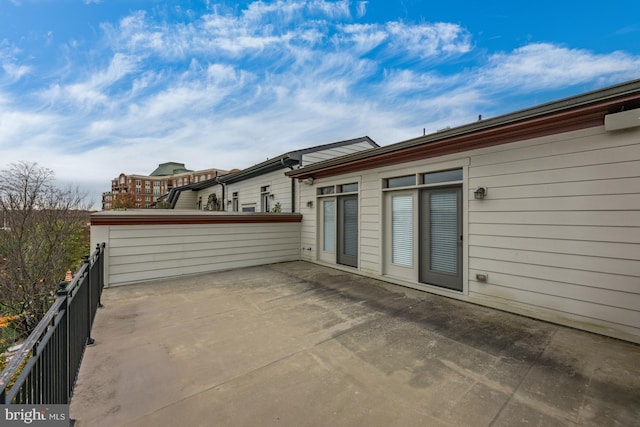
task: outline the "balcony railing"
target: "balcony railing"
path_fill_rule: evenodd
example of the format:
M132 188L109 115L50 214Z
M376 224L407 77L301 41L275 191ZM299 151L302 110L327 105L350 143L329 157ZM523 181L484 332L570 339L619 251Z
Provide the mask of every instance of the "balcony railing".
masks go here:
M97 309L100 305L100 298L104 283L104 264L105 242L97 245L93 254L87 257L70 283L62 282L54 303L0 375L0 404L68 404L71 397L86 345L94 343L90 333Z

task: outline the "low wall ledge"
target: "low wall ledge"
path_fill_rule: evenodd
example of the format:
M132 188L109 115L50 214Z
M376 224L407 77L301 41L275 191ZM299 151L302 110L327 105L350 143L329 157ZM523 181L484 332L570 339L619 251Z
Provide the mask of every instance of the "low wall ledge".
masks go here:
M236 224L259 223L293 223L302 221L302 215L298 213L243 213L177 210L125 210L121 211L101 211L91 215L91 226L124 225L191 224Z

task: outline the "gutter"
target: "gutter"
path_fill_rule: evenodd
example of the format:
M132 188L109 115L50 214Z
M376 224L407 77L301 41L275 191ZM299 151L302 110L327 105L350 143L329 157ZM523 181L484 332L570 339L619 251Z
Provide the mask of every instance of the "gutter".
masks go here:
M291 185L291 213L295 213L295 179L292 177L290 177ZM281 158L281 163L283 167L287 167L292 171L294 170L293 166L285 164L284 159L285 158ZM298 161L300 165L302 162L301 157Z
M392 154L398 152L426 146L433 143L443 144L449 139L469 137L473 134L498 129L513 126L527 122L566 114L572 111L594 109L600 108L604 111L616 107L625 102L636 103L640 106L640 79L632 81L591 92L547 103L534 107L479 121L412 139L382 147L364 151L314 164L284 173L288 176L300 179L313 176L314 172L337 168L343 165ZM458 151L463 151L464 147L458 147ZM593 116L586 118L593 120Z

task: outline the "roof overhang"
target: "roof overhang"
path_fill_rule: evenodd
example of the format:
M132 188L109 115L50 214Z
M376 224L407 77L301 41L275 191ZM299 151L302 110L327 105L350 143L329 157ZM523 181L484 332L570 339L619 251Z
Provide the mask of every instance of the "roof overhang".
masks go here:
M283 169L288 169L292 168L300 163L299 159L291 156L288 154L279 156L245 169L238 172L225 175L219 178L219 182L226 184L229 184L241 181L275 171Z
M339 158L313 164L303 168L287 172L286 175L300 179L319 178L354 172L430 158L528 139L604 125L604 117L608 114L626 109L640 108L640 79L581 95L541 105L540 106L477 122L375 149L360 152Z

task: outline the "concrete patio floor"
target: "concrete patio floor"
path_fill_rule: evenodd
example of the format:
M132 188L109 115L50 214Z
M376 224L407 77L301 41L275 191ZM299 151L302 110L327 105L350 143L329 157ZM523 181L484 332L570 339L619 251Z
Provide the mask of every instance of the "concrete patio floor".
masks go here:
M640 426L640 346L384 283L342 271L303 262L293 262L105 289L102 300L106 307L98 312L92 335L97 343L86 350L71 406L71 416L78 426L452 426L572 426Z

